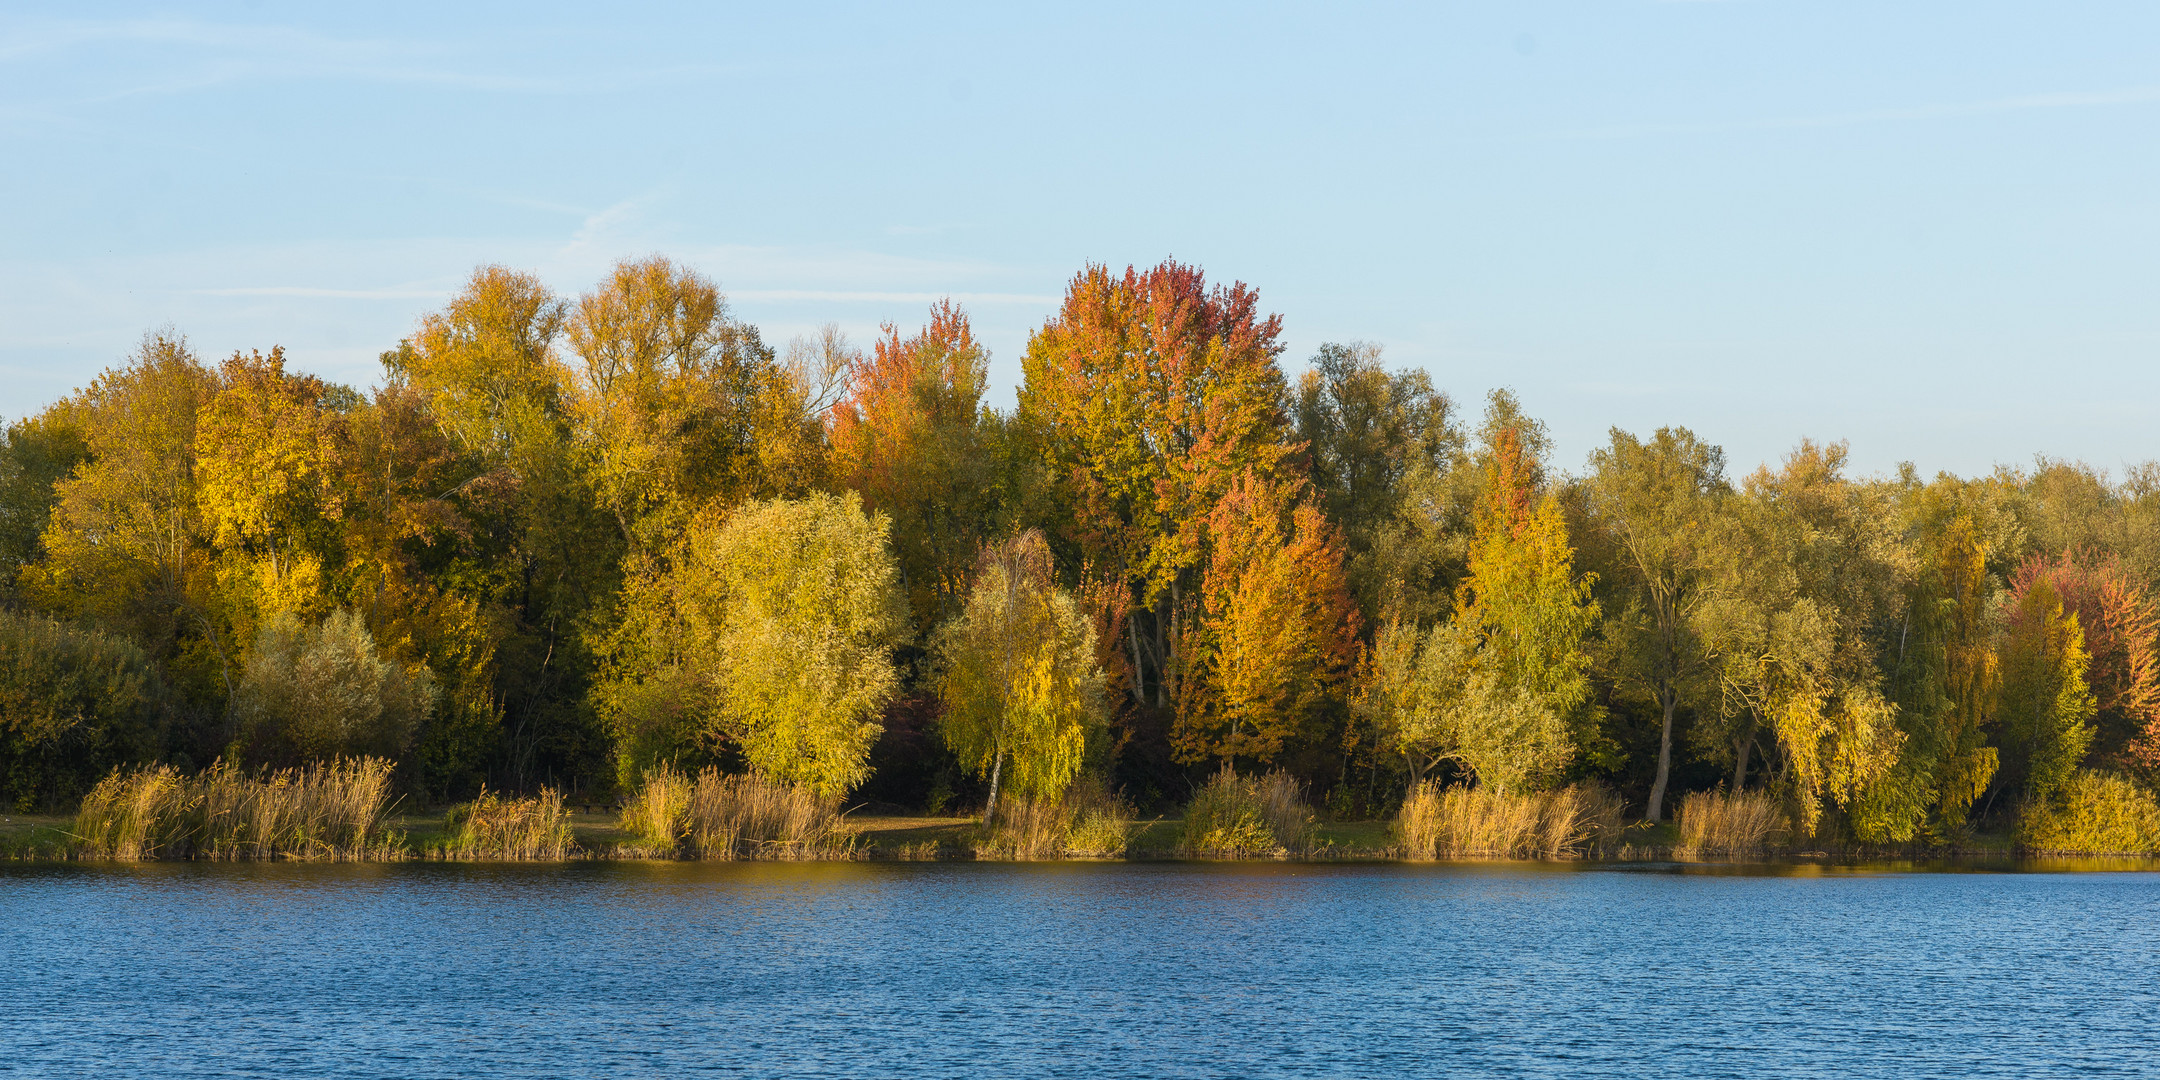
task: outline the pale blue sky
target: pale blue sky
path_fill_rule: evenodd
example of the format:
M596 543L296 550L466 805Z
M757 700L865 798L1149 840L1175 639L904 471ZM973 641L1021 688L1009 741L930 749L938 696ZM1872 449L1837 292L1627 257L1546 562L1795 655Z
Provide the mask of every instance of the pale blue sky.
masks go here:
M1849 439L1862 469L1983 470L2045 452L2112 468L2159 455L2160 383L2160 4L1651 3L1577 4L861 7L838 5L152 5L8 4L0 28L0 415L33 411L117 359L148 328L171 323L208 356L283 343L298 367L366 386L387 349L481 261L524 267L575 293L621 256L664 252L710 273L774 342L834 319L862 341L885 319L914 324L935 295L963 297L992 348L1000 403L1010 402L1025 341L1080 265L1180 258L1251 285L1285 318L1292 370L1323 340L1375 340L1474 409L1487 388L1508 384L1553 428L1563 466L1577 468L1608 426L1689 425L1749 468L1805 437Z

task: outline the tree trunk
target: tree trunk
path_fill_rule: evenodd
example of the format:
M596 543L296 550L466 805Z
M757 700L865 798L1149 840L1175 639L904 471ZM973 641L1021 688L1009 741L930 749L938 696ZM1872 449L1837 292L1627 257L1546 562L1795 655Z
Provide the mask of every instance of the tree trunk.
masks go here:
M1137 613L1128 613L1127 620L1128 640L1131 646L1133 666L1129 690L1135 705L1145 706L1144 677L1139 630L1137 623Z
M1003 752L1001 748L994 754L993 767L990 776L990 790L982 823L986 829L993 823L1000 789Z
M1655 823L1663 821L1663 803L1668 784L1674 710L1677 703L1677 694L1670 688L1666 688L1659 696L1663 717L1660 750L1655 778L1647 806L1647 821Z
M1731 790L1736 793L1743 789L1746 775L1748 754L1753 745L1752 732L1737 742L1735 751L1736 765Z

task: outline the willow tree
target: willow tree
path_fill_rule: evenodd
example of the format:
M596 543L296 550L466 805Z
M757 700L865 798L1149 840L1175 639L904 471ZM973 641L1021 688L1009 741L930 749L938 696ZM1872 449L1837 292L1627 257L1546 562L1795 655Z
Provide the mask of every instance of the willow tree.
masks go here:
M988 778L990 793L983 820L993 821L1001 792L1043 799L1057 799L1081 769L1090 732L1101 728L1106 718L1102 673L1095 661L1095 632L1069 594L1055 585L1050 551L1040 531L1029 530L1010 540L983 546L960 613L937 633L936 650L945 668L940 690L947 706L942 725L946 742L963 764Z
M709 516L692 527L688 557L672 571L667 591L678 605L668 632L677 641L669 666L647 681L699 698L698 719L736 742L753 770L774 780L806 786L835 799L868 778L868 751L882 729L876 717L898 687L890 652L905 632L903 609L883 515L865 514L858 496L848 493L752 502L721 518Z
M2084 635L2075 612L2066 611L2052 580L2044 575L2032 580L2015 602L2001 655L2002 673L2000 712L2004 756L2002 781L2020 786L2025 797L2037 803L2047 800L2081 764L2094 735L2091 722L2098 708L2086 681L2089 660Z

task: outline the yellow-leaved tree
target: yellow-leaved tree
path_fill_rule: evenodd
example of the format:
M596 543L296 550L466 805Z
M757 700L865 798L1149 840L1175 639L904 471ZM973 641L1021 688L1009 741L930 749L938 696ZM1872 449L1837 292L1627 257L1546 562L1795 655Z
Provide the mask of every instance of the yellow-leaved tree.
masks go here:
M690 704L708 727L738 743L751 769L770 779L804 786L836 799L868 778L868 750L883 729L875 717L896 691L898 679L890 652L904 634L905 618L883 515L866 515L856 494L820 494L797 500L776 499L749 503L722 518L707 514L691 526L687 555L670 574L681 643L671 666L640 684Z
M1082 767L1090 733L1103 729L1107 719L1103 674L1095 660L1096 636L1091 623L1068 592L1055 586L1050 550L1041 532L1031 529L1009 540L983 546L961 613L939 630L935 648L945 668L940 690L947 707L942 723L945 740L963 765L989 778L990 792L983 820L994 821L1000 792L1046 800L1060 797Z

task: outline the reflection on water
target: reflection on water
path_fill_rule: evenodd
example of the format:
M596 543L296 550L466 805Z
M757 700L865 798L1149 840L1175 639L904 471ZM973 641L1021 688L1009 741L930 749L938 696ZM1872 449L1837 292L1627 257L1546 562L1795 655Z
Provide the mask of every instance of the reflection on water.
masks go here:
M679 1075L709 1070L779 1076L995 1075L1204 1076L1398 1075L1408 1073L1742 1076L1899 1073L1905 1075L2147 1074L2160 1014L2160 877L2148 870L2109 874L1913 872L1975 864L1758 865L808 864L583 863L560 866L402 864L53 866L0 868L0 1006L8 1048L0 1067L33 1075L441 1076Z

